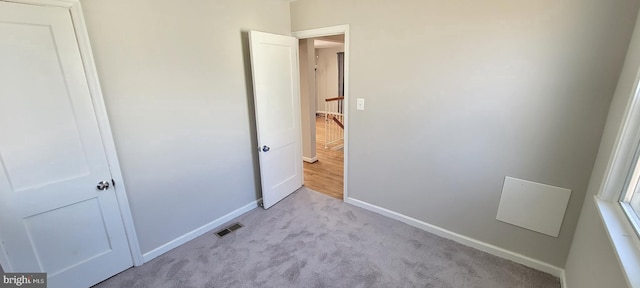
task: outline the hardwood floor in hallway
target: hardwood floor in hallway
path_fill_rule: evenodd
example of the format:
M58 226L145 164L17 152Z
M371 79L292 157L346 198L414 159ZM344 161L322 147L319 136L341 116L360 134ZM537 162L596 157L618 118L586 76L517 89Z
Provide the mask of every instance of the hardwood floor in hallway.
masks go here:
M341 200L343 199L343 176L344 154L342 149L336 150L329 148L325 150L324 145L325 120L323 115L322 117L316 117L316 149L318 161L311 163L304 162L304 185L311 189ZM332 146L343 145L341 141Z

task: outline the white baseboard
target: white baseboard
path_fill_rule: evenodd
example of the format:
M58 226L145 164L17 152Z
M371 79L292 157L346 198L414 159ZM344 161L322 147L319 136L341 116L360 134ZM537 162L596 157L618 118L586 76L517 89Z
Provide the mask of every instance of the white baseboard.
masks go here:
M303 157L305 156L301 157L303 158L303 161L310 163L315 163L317 160L318 162L318 160L317 156L311 158L307 157Z
M261 199L259 199L235 210L213 221L191 231L161 246L143 254L143 260L145 263L199 236L214 229L223 224L253 209L257 207Z
M347 198L345 202L402 222L415 227L439 236L482 251L529 267L541 271L551 274L557 277L562 277L564 274L564 269L555 266L545 262L531 258L527 256L492 245L442 228L407 216L363 201L352 198Z
M339 144L341 145L338 145L334 147L330 148L334 151L337 151L343 149L344 149L344 144Z
M560 277L561 287L562 288L568 288L566 277L566 274L564 269L561 273Z

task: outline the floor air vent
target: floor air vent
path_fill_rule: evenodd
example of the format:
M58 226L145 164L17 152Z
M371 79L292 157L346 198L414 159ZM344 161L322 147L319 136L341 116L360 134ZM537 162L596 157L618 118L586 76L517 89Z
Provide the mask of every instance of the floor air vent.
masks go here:
M218 237L222 237L242 227L244 227L239 223L235 223L215 233Z

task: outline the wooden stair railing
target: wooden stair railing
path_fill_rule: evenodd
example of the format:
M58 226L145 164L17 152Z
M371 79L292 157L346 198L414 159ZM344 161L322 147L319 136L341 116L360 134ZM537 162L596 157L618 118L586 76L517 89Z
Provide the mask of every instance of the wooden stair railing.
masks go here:
M325 99L325 102L329 102L334 101L344 100L344 97L342 96L338 97L330 98Z
M337 143L338 145L340 140L344 139L344 126L343 121L344 117L343 110L343 104L344 96L329 98L325 99L325 148L328 148L330 144ZM337 146L332 148L337 148L342 145Z
M334 116L333 115L332 119L338 126L344 130L344 126L340 120Z
M344 96L338 96L340 97L329 98L325 99L325 102L340 101L344 100ZM336 118L338 117L333 116L332 119L341 129L344 129L344 126L340 119ZM342 102L339 102L338 105L338 113L342 114Z

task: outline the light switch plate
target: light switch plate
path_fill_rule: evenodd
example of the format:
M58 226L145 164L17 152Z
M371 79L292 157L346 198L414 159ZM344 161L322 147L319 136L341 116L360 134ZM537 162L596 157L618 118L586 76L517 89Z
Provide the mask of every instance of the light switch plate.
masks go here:
M363 98L357 98L356 109L361 111L365 110L365 99Z

